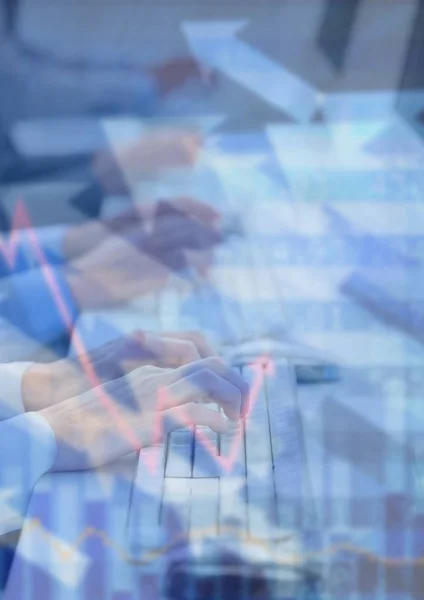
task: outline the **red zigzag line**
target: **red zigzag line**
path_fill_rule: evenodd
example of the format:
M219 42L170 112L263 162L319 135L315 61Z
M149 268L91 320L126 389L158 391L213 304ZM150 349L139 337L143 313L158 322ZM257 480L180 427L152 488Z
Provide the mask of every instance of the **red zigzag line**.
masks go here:
M73 335L73 341L84 372L101 401L113 420L132 446L133 450L138 450L140 445L138 440L132 428L119 412L114 401L104 390L101 382L97 376L90 361L82 338L74 328L73 322L54 275L36 233L22 199L18 199L12 221L12 231L7 241L0 234L0 252L5 258L11 271L16 263L16 256L21 235L27 234L34 253L40 265L40 269L63 320L69 335ZM257 374L250 396L250 407L254 404L259 396L263 376L257 368L263 363L261 358L253 365ZM227 470L237 457L237 450L240 440L236 439L233 451L226 460L220 457ZM198 436L200 441L204 444L208 452L216 458L214 450L205 436ZM162 423L156 422L154 429L154 437L156 440L159 433L158 429ZM164 400L160 392L157 402L159 411ZM182 426L188 426L184 416L181 421ZM148 465L152 469L156 465Z

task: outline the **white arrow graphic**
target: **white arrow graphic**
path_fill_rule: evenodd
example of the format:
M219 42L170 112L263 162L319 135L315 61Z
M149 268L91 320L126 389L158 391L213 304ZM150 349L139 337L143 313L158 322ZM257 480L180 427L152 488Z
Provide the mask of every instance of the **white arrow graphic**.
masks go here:
M221 72L245 87L268 103L286 112L299 121L308 121L316 110L319 99L319 92L300 78L272 60L259 51L251 48L248 44L236 38L236 34L247 24L247 20L239 21L193 22L183 22L182 30L193 53L200 62Z

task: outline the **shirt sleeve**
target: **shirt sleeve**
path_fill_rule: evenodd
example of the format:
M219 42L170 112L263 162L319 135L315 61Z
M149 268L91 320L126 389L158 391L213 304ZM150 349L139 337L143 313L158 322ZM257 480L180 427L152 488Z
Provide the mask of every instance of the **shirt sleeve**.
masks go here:
M70 116L84 114L108 113L133 114L146 117L152 116L160 96L156 78L147 71L127 65L101 63L96 59L89 59L83 64L74 64L51 55L45 55L42 59L29 49L9 39L0 46L0 80L1 88L8 91L2 97L1 107L3 119L10 122L20 119L59 116Z
M0 292L0 318L6 320L23 334L31 338L40 344L49 344L65 334L70 333L78 313L78 308L70 290L64 274L64 270L59 266L46 265L1 279Z
M22 394L22 381L24 373L32 363L28 362L14 362L12 363L0 364L0 422L13 417L17 415L25 413Z
M32 491L39 478L51 468L54 462L56 454L56 442L53 432L45 419L37 413L27 413L0 423L0 535L16 530L21 528L27 511Z

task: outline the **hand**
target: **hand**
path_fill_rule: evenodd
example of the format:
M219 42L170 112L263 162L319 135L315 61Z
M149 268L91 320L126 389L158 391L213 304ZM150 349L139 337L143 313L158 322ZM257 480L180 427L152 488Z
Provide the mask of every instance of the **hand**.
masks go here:
M142 367L125 376L93 389L83 394L41 411L53 430L57 443L57 454L53 470L71 470L98 467L146 446L159 442L173 429L194 425L208 426L217 433L224 433L227 429L227 423L223 415L197 402L214 402L221 406L228 418L235 420L247 414L249 390L243 379L218 358L208 358L176 369L164 369L150 366Z
M161 228L162 224L166 222L174 225L177 219L181 225L185 221L191 229L199 229L203 226L211 229L219 239L219 230L218 226L220 215L215 209L204 203L188 197L181 197L175 199L153 202L147 204L135 205L118 216L109 219L93 220L70 227L65 237L64 246L64 253L68 261L96 248L105 241L112 233L125 238L129 236L134 229L152 232ZM202 230L198 234L199 238L202 234Z
M144 294L156 291L165 286L170 274L169 268L161 262L120 237L110 236L99 248L72 262L69 268L64 270L69 287L77 304L80 309L100 309L120 306ZM141 247L143 240L139 238L137 245Z
M217 356L215 351L200 333L193 332L177 333L171 332L156 334L140 331L136 331L130 335L117 339L74 358L70 357L51 363L34 363L24 373L22 384L22 397L26 412L41 410L83 393L103 383L125 376L135 369L145 365L151 365L166 368L174 368L209 357Z
M190 58L178 58L152 69L152 74L156 79L161 96L165 96L186 83L190 79L197 79L209 87L214 86L216 82L216 75L212 72L207 70L196 61Z
M95 157L92 164L93 172L105 191L109 193L118 193L127 192L128 184L135 181L145 174L164 169L192 166L197 160L202 144L202 139L199 133L186 131L179 129L162 129L143 134L136 142L121 146L113 151L101 151Z
M172 272L181 273L186 267L193 267L201 276L205 276L210 262L210 249L221 240L221 234L217 228L204 225L200 219L190 218L167 203L160 203L158 207L162 206L163 216L154 220L148 232L142 232L138 226L126 234L125 238L112 234L96 249L72 262L66 274L72 292L80 308L106 308L123 304L143 294L156 291L164 286Z

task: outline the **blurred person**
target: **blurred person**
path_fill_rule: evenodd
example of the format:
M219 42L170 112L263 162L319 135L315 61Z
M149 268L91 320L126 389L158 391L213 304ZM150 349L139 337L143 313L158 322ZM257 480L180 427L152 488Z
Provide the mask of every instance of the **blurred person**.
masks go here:
M0 104L0 116L7 125L19 119L79 115L132 114L140 116L151 116L161 100L192 78L208 83L213 80L197 62L188 57L177 57L157 66L145 67L137 63L137 59L124 61L119 58L119 47L110 42L105 52L110 58L99 59L99 50L96 43L96 30L91 31L91 45L81 53L75 40L75 47L67 52L63 42L52 50L43 43L43 34L47 36L48 26L43 23L47 30L43 31L36 19L30 34L39 41L35 43L24 40L20 34L20 20L31 20L31 13L37 10L35 3L18 0L2 0L0 16L3 22L3 30L0 48L0 74L1 86L4 91ZM93 3L85 6L94 22L96 14L118 9L103 3ZM65 32L68 25L64 15L63 22L59 25ZM105 19L104 14L98 14L98 20ZM120 5L118 11L126 8Z
M71 171L71 182L77 174L77 180L84 184L75 197L66 199L83 215L90 218L97 218L101 210L103 199L108 196L131 196L131 186L147 175L159 175L161 170L192 167L197 161L203 141L199 132L180 128L167 128L161 127L151 128L130 142L121 144L113 148L108 148L105 140L104 147L92 153L80 155L71 154L57 157L34 158L20 155L15 149L7 133L0 131L0 185L18 185L26 182L31 183L53 177L57 180L67 180L67 172ZM1 214L0 228L4 230L10 229L7 216ZM63 221L61 213L56 210L58 223ZM40 216L33 212L36 222Z
M107 54L110 58L99 58L95 30L91 33L90 42L77 60L73 54L80 52L78 43L70 50L61 42L48 51L43 36L49 37L48 23L35 17L38 5L32 0L0 0L0 86L2 90L0 101L0 184L21 183L47 177L63 177L69 169L90 183L82 198L81 212L88 217L98 216L104 194L127 193L126 183L119 171L123 165L120 161L117 170L115 157L107 148L106 138L97 152L70 150L69 155L53 156L28 156L22 153L10 133L17 122L39 118L82 117L129 116L145 117L153 115L160 101L191 79L207 85L213 84L214 77L190 57L177 57L152 67L144 67L135 60L126 62L119 59L119 47L109 40ZM124 148L125 158L130 164L129 169L138 173L191 163L197 137L181 131L168 131L146 133L134 144ZM95 23L99 12L119 10L113 5L86 2L85 9ZM20 22L33 22L31 34L37 41L32 43L22 38ZM9 227L7 215L0 215L0 228L6 231ZM66 32L69 17L65 16L59 25ZM73 14L71 6L71 14L78 15L78 6Z

